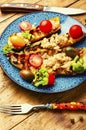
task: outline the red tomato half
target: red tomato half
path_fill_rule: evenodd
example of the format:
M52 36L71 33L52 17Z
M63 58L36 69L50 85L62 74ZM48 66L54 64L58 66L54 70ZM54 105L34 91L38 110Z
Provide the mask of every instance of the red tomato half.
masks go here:
M52 23L48 20L42 20L40 23L39 27L41 31L45 33L49 33L52 29Z
M54 85L55 81L55 75L53 73L49 73L48 81L48 85Z
M22 21L24 22L20 22L19 25L20 29L23 31L31 30L32 26L28 21Z
M69 33L71 37L76 39L82 36L83 34L83 33L82 29L80 25L74 25L70 27L69 32Z
M43 61L42 57L40 56L42 55L37 54L33 54L29 57L29 61L30 65L34 67L34 68L38 68L42 65Z

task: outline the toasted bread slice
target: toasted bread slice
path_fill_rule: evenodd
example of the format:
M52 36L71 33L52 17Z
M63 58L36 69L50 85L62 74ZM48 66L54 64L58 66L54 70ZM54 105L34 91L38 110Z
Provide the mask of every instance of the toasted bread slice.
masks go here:
M49 20L52 24L52 29L49 33L45 33L40 30L39 25L35 28L30 31L30 33L35 37L30 41L33 42L37 41L45 37L49 36L49 35L54 33L61 29L60 21L60 17L57 16L57 17L50 18Z
M33 47L39 45L44 48L45 48L49 49L50 47L54 49L54 47L58 46L59 48L63 48L69 46L70 46L80 41L85 37L85 33L83 31L83 35L80 37L76 39L72 38L69 34L70 33L67 33L59 35L57 33L53 34L48 38L44 38L41 40L37 42L34 42L31 46Z
M46 53L41 55L43 59L43 63L41 67L44 67L48 69L48 71L54 73L56 75L74 75L80 73L84 73L82 72L86 71L86 48L81 48L77 49L77 52L74 58L73 58L68 55L63 51L53 55L49 55L46 51ZM11 64L20 69L24 69L28 70L29 69L34 73L37 69L35 71L35 68L29 65L29 60L28 60L30 55L33 54L38 54L38 52L31 51L29 54L20 54L10 53L10 55L8 55L9 59L11 63Z
M25 41L26 45L29 45L33 43L31 42L34 42L39 41L39 40L52 34L55 33L61 29L60 21L60 17L57 16L57 17L50 18L49 20L51 21L52 25L52 29L49 33L45 33L41 31L39 25L36 27L35 27L29 31L21 32L16 32L12 34L8 37L8 44L12 46L11 40L10 40L12 36L19 36L20 37Z

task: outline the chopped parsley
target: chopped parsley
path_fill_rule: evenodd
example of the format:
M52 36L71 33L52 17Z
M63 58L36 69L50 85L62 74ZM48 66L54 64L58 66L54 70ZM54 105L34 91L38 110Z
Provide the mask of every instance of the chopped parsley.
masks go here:
M28 31L24 31L23 33L22 31L22 36L27 39L30 40L30 39L34 39L34 35L33 35Z
M2 50L4 54L6 54L12 51L12 47L7 44L3 46Z

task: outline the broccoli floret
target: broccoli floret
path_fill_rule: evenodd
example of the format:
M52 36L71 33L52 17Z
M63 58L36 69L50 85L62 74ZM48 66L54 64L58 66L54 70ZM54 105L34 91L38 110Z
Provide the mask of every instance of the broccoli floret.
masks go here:
M82 57L77 56L79 55L75 56L75 57L71 63L72 69L74 72L79 73L84 73L82 72L86 71L86 48L83 48L83 53Z
M83 65L86 72L86 48L83 48L84 53L82 58L83 60Z
M45 68L43 67L41 68L36 72L35 77L33 81L33 84L37 87L39 87L41 84L43 86L48 84L48 70Z

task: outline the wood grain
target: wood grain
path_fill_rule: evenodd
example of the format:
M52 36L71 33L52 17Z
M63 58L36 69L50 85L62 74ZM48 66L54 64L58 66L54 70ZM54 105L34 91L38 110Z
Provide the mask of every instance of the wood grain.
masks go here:
M29 113L26 115L8 115L1 113L0 114L0 130L86 130L86 112L78 111L57 111L41 110L35 112ZM12 81L3 71L1 67L0 68L0 104L17 103L23 103L38 104L50 102L61 102L80 101L86 101L86 81L75 88L64 92L52 94L47 94L39 93L24 89ZM46 0L41 0L41 1L37 3L50 6L67 6L71 5L70 7L85 9L86 9L86 4L85 0L79 0L75 3L75 1L75 0L52 0L54 1ZM2 15L4 19L5 18L11 15L11 17L4 21L0 23L0 36L3 31L12 21L21 16L25 14L20 13L22 14L8 14L8 16L4 14L0 14L1 17ZM75 20L76 19L86 26L86 14L82 15L72 16ZM13 2L17 3L18 2L28 2L33 3L38 1L36 0L31 1L29 0L23 0L19 1L15 0L2 0L0 3ZM74 118L74 122L71 122L71 118L73 120ZM82 116L83 118L83 120L79 120L81 119ZM74 3L75 4L72 4L70 3Z
M86 10L86 5L85 4L86 2L83 0L81 1L80 1L71 6L72 7L84 9ZM84 14L82 19L82 15L78 15L78 18L77 16L73 16L73 18L79 21L85 26L86 26L86 14Z
M77 2L79 0L69 0L71 1L67 0L60 0L56 1L58 0L52 0L50 3L50 0L42 0L38 3L40 4L48 6L55 6L64 7L69 5L75 2L76 1Z

